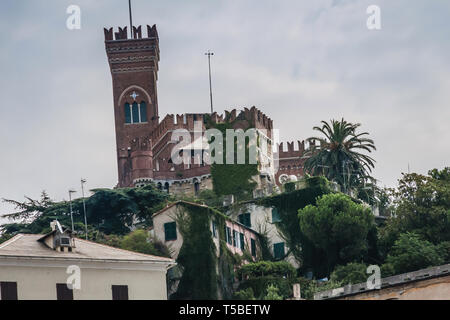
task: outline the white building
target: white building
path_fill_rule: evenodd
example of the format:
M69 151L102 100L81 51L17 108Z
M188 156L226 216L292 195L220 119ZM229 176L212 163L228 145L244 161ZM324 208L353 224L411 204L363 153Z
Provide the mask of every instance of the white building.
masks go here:
M0 300L12 299L27 300L132 300L162 300L167 299L166 280L167 270L175 264L172 259L132 252L72 237L71 232L53 225L54 230L46 235L19 234L0 245Z
M252 201L247 201L249 202L242 203L238 206L231 209L227 214L233 219L238 221L258 233L267 237L269 249L276 260L280 260L283 259L287 261L297 268L299 267L299 263L290 252L288 255L289 249L284 238L277 228L276 223L280 222L280 217L277 208L265 207L257 204Z

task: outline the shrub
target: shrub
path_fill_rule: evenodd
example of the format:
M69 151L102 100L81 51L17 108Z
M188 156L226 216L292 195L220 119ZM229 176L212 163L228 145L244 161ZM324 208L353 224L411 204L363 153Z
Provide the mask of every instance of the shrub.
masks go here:
M267 293L265 297L264 296L264 300L283 300L283 297L279 295L279 290L276 286L272 285L269 285L267 288Z
M234 299L239 300L255 300L254 293L252 288L246 288L248 289L237 291L234 295Z

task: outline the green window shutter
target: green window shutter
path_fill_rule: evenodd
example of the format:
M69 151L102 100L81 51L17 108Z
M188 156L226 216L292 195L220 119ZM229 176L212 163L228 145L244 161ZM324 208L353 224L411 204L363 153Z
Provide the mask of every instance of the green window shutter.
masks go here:
M281 222L280 214L279 213L277 208L272 208L272 223L276 223Z
M274 244L274 258L278 260L283 259L285 255L285 251L284 242L280 242L282 243L278 243Z
M125 117L125 123L131 123L131 112L130 105L129 103L125 103L124 107Z
M240 215L239 216L239 222L247 227L251 228L251 222L250 213L245 213Z
M231 245L232 245L232 240L231 229L228 227L226 227L226 242Z
M243 233L239 233L240 239L240 249L243 250L245 249L245 240L244 235Z
M176 222L172 222L170 223L165 223L164 225L165 237L165 241L172 241L177 239L176 224Z
M251 239L251 255L254 257L256 257L256 243L254 239Z
M141 122L139 120L139 112L138 105L135 101L132 105L132 123L137 123Z
M147 106L145 102L143 100L140 104L140 110L141 122L147 122Z

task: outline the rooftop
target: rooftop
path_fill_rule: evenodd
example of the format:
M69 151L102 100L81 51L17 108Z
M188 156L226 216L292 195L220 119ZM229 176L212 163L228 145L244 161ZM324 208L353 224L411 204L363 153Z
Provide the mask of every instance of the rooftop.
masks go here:
M440 266L432 267L412 272L406 273L384 278L381 279L381 289L387 288L412 282L435 278L450 275L450 264ZM378 289L368 289L366 283L361 283L359 284L349 285L340 288L323 291L315 294L313 299L317 300L336 299L343 297L371 291L380 290Z
M60 252L53 250L40 241L37 241L45 235L36 234L19 234L0 245L0 259L9 257L26 258L40 258L56 260L75 260L98 261L127 262L158 262L170 264L174 263L173 259L151 255L143 254L113 247L77 238L74 238L76 249L74 252Z

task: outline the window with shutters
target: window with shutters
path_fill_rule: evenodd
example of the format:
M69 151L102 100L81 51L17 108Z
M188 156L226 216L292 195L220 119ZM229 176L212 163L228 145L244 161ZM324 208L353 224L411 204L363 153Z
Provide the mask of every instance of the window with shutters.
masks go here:
M0 282L0 299L3 300L18 300L17 283L18 282Z
M240 243L240 249L243 251L245 248L245 240L244 235L243 233L239 233Z
M112 299L115 300L129 300L128 290L128 286L126 285L112 285Z
M164 225L165 237L165 241L172 241L177 239L176 222L172 222L168 223L165 223Z
M239 222L247 227L251 228L251 218L250 213L245 213L238 216Z
M279 212L277 208L272 208L272 223L276 223L281 222L281 220Z
M254 257L256 257L256 241L253 239L251 239L251 255Z
M233 230L233 243L234 247L238 248L239 246L239 235L237 231Z
M57 298L57 300L74 300L73 295L73 290L68 288L67 284L56 284Z
M274 258L278 260L280 260L284 258L285 254L285 246L284 242L280 242L282 243L275 243L274 246Z
M228 227L226 227L226 240L228 244L232 245L233 242L232 239L231 229Z

